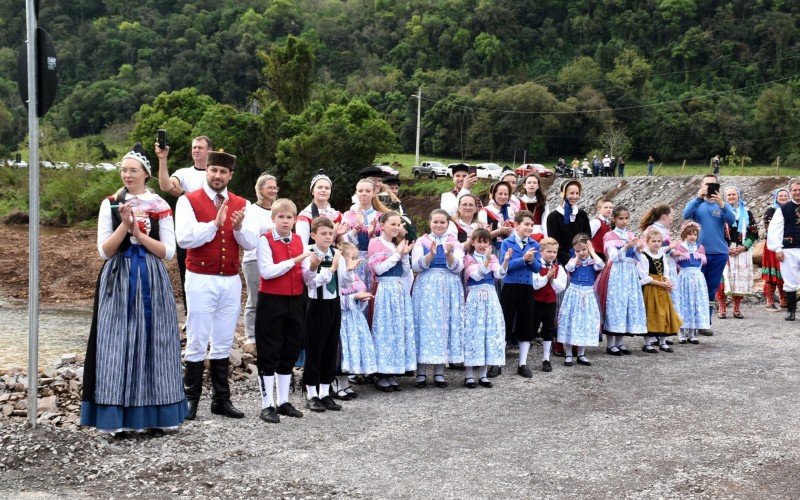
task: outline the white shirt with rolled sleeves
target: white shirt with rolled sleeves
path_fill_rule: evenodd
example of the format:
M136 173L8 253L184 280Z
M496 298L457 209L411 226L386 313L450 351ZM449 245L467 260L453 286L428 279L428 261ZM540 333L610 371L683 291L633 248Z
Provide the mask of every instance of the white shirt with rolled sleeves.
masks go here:
M227 276L198 274L187 270L185 286L188 312L186 321L187 339L185 357L187 361L196 362L204 360L210 343L209 359L226 359L229 355L241 307L241 295L242 283L240 275ZM176 206L176 236L178 243L182 248L191 249L198 248L214 239L219 228L215 224L213 220L208 222L198 222L191 204L185 196L180 196ZM235 240L245 250L250 250L256 247L258 243L257 225L254 218L249 218L245 215L241 229L233 231ZM218 194L204 182L202 188L212 201ZM229 194L225 188L220 194L227 199ZM250 205L248 200L246 208Z
M179 181L181 189L186 193L190 193L202 187L206 180L206 170L197 168L194 166L179 169L170 176L175 178Z

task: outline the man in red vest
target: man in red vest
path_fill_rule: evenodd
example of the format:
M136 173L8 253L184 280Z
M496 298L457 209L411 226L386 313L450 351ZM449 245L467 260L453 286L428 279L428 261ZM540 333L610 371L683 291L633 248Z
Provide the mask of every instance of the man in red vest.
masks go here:
M186 269L187 327L186 364L184 381L189 408L187 419L195 419L201 393L205 358L207 353L210 360L212 391L211 413L240 419L245 415L231 404L228 380L228 359L241 306L240 247L246 250L254 249L258 243L258 229L250 228L244 216L248 201L227 191L227 186L233 174L236 157L221 151L209 151L207 155L206 180L202 188L179 197L176 207L176 238L179 245L187 250Z

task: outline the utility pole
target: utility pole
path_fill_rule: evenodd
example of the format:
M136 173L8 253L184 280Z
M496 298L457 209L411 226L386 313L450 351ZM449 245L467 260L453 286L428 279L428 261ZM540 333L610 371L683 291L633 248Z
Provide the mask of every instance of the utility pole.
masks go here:
M417 119L416 138L416 142L415 165L420 165L420 145L421 123L421 87L419 87L418 92L415 96L418 101Z
M37 416L38 376L39 307L39 145L39 127L37 109L38 101L37 82L37 11L34 0L26 0L27 49L27 72L29 147L29 160L28 164L29 176L29 302L28 371L27 415L29 424L32 428L36 428Z

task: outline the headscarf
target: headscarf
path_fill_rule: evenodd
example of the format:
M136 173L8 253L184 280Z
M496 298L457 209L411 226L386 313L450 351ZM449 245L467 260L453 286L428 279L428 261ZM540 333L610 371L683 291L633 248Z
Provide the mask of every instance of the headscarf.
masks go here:
M773 199L772 206L776 209L780 209L781 205L778 203L777 198L779 192L784 191L788 194L790 195L790 193L788 189L784 188L778 188L773 191Z
M564 202L564 217L563 219L565 224L570 224L573 211L573 207L569 202L566 197L566 189L571 185L577 185L580 191L582 191L582 184L578 181L574 179L569 179L562 182L560 189Z
M726 190L732 189L736 190L738 197L738 201L737 205L733 207L737 220L737 232L744 237L746 230L750 223L747 209L739 188L734 186L729 186Z

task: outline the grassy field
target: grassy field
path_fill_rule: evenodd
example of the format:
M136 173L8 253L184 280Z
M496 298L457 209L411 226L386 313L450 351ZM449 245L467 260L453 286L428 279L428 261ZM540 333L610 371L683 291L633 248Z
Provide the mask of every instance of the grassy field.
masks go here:
M738 167L732 170L725 165L721 165L721 175L770 176L776 175L793 176L800 175L800 167L782 167L778 173L775 165L761 164L749 164L742 169ZM710 165L699 162L688 162L684 168L682 162L655 163L655 175L665 176L688 175L701 175L711 171ZM387 162L391 163L396 161L401 164L400 173L402 178L409 178L411 174L411 168L414 164L415 154L389 153L376 156L376 163ZM472 164L492 161L501 165L517 166L520 164L513 165L509 162L484 159L478 159L462 160L458 158L435 157L427 155L420 155L420 161L439 161L445 164L466 161L464 162ZM626 163L625 176L647 175L647 163L640 161L630 161ZM533 161L542 164L549 168L554 168L557 158Z

